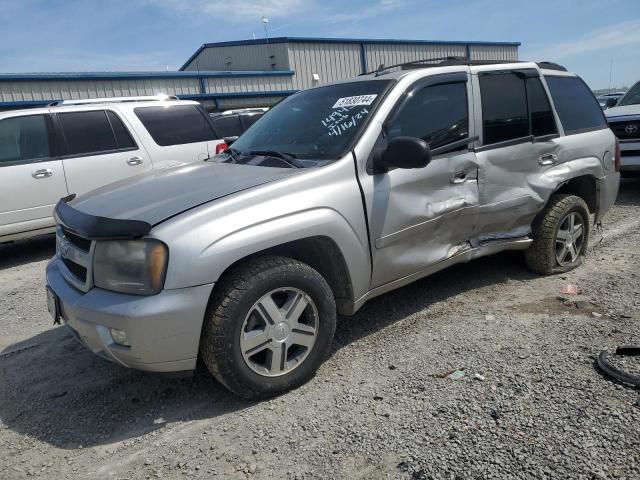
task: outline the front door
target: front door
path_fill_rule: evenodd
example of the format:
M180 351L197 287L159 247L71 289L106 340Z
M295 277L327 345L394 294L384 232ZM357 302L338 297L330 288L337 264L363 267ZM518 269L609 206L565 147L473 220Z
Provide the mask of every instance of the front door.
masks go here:
M0 237L7 235L52 227L54 223L52 216L54 206L60 198L67 195L67 191L62 163L55 150L55 142L49 140L53 138L50 117L44 114L11 117L0 120Z
M467 73L435 76L414 87L391 114L383 128L383 135L377 145L383 147L398 136L410 136L424 139L432 148L433 159L426 167L418 169L395 169L385 173L372 175L370 179L362 182L369 217L371 245L373 259L372 288L418 272L467 248L474 224L474 208L478 203L478 169L475 154L468 149L470 130L469 90Z
M153 166L147 152L133 137L116 112L109 110L90 110L58 113L57 117L66 149L63 162L69 191L78 195L132 176L152 170Z

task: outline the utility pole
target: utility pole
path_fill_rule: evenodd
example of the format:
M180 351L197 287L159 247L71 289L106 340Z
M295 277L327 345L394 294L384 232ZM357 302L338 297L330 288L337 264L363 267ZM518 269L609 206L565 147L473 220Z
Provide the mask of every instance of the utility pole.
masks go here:
M609 93L613 92L612 91L612 76L613 62L613 58L611 55L610 62L610 66L609 85Z

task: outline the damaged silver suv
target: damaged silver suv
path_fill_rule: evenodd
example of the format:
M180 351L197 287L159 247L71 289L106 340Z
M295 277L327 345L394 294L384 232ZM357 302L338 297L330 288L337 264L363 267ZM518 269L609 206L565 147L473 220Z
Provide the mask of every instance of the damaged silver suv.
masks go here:
M598 224L614 202L619 184L617 143L594 96L581 79L557 65L529 63L475 64L452 59L441 63L414 64L296 93L274 107L223 153L208 161L135 177L81 196L62 199L56 207L57 253L46 269L49 308L56 321L63 320L79 341L98 355L127 367L160 372L193 370L199 357L218 380L241 397L258 398L278 394L308 381L330 352L337 314L351 315L370 299L449 266L505 250L523 250L529 268L541 274L563 272L580 265L587 249L591 225Z

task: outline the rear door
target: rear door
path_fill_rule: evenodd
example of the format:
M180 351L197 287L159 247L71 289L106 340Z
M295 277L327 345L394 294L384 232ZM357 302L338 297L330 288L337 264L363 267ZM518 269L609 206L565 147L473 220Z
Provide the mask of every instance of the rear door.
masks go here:
M58 155L50 116L46 113L5 118L0 121L0 236L36 230L53 226L52 212L55 205L60 198L67 195L67 190L62 162Z
M424 139L432 149L433 159L426 167L419 169L395 169L385 173L374 174L371 183L366 179L362 182L366 203L370 212L370 227L373 257L372 288L420 271L465 249L472 234L474 209L478 203L477 163L474 153L468 149L472 127L469 101L470 95L467 72L430 77L411 88L390 115L385 123L383 135L378 142L378 147L383 148L393 139L400 136L410 136Z
M481 139L476 149L479 166L480 207L478 211L476 239L479 244L488 241L526 236L530 233L532 220L545 202L536 187L539 183L540 177L546 170L559 162L558 130L548 97L537 70L533 69L504 71L497 70L480 72L474 78L474 86L477 93L476 110L482 113Z
M169 166L179 163L187 163L205 160L215 154L215 144L220 143L205 112L195 104L148 106L134 108L134 112L150 135L156 147L153 151L154 163Z
M105 185L152 170L153 165L146 151L141 147L117 113L109 109L63 112L55 114L64 144L63 161L69 191L79 195Z

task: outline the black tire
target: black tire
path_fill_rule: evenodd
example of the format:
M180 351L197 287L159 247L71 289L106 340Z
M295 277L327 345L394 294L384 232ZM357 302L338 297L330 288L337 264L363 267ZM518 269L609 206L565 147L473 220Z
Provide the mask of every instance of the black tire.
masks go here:
M200 354L204 363L213 376L230 390L239 396L248 399L268 398L298 387L311 379L330 351L336 324L336 307L332 291L322 276L316 270L301 262L287 257L257 257L245 262L229 271L215 287L205 315L200 343ZM314 344L303 361L292 370L278 377L267 377L254 372L244 360L240 347L240 338L245 317L259 299L273 289L292 287L305 292L314 302L318 316L317 336Z
M574 195L562 194L552 195L545 209L535 220L533 226L533 244L525 253L526 265L534 272L545 275L565 272L573 269L582 264L583 259L588 247L590 228L589 210L584 200ZM564 265L560 265L556 257L556 238L562 222L572 212L577 213L582 219L584 236L577 258Z

